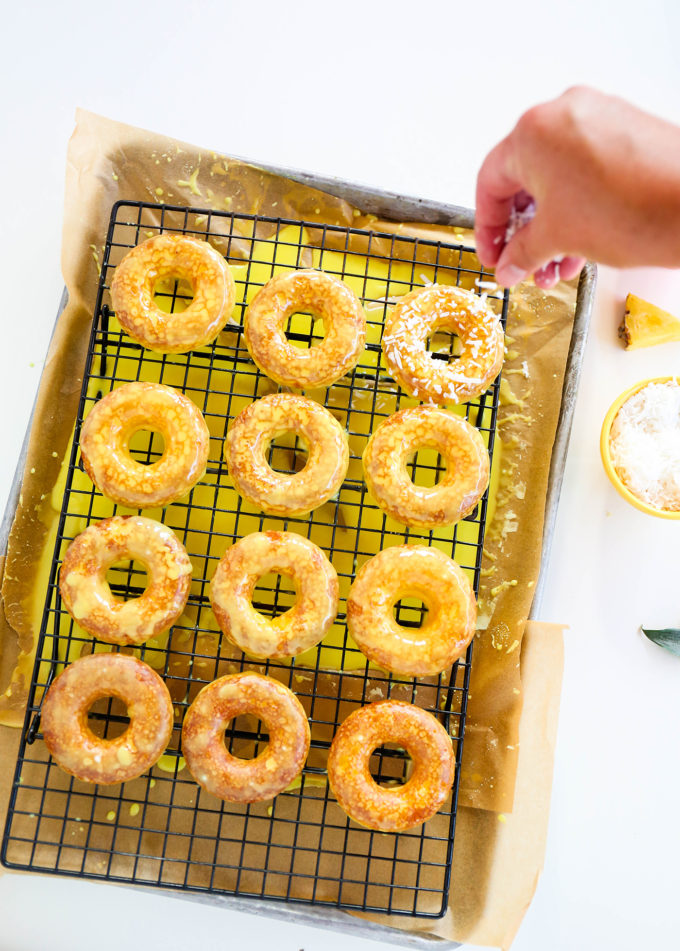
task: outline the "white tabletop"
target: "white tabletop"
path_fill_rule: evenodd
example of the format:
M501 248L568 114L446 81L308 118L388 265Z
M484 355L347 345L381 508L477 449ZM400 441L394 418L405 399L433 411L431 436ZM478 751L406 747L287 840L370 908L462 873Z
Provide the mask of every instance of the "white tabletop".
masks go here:
M646 0L499 3L407 2L222 2L86 3L64 0L58 4L12 4L2 17L6 40L1 61L3 214L0 245L4 310L4 344L0 349L0 392L5 402L0 470L0 506L8 494L61 292L59 251L66 149L76 105L203 146L450 202L471 206L478 163L524 108L581 81L616 93L680 122L679 8L661 0ZM667 626L680 624L677 523L641 515L617 496L606 479L598 456L598 428L611 401L624 387L644 377L678 372L680 343L626 354L615 339L622 295L633 288L680 313L680 282L676 275L624 274L603 270L579 395L542 617L570 624L546 866L514 946L517 951L615 948L654 951L678 946L677 856L680 852L677 806L680 783L680 661L645 641L637 631L641 622ZM2 949L160 947L250 947L320 950L376 947L368 942L145 892L64 879L6 874L0 879ZM36 184L29 194L21 187L26 176Z

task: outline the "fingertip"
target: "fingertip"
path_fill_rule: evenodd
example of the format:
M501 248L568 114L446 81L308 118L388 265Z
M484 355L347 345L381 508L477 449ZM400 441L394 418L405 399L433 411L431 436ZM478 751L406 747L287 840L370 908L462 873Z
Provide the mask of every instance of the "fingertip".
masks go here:
M534 272L534 282L536 286L543 290L550 290L556 285L559 279L559 272L557 262L551 261Z
M497 266L495 273L496 282L502 286L508 288L512 287L526 279L528 272L509 262Z
M585 263L585 259L571 256L560 258L556 258L534 272L534 281L537 286L544 290L550 290L561 280L570 280L577 276Z
M566 280L570 280L578 275L586 263L586 259L582 257L566 256L560 263L559 269L561 279Z

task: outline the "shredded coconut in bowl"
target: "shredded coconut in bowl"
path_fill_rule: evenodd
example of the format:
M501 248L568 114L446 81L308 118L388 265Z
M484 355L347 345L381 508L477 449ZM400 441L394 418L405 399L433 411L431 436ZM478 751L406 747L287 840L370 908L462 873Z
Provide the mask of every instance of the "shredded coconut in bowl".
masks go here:
M680 511L680 384L672 380L664 383L650 383L633 395L622 405L613 422L609 437L611 460L618 475L628 489L642 501L659 510Z

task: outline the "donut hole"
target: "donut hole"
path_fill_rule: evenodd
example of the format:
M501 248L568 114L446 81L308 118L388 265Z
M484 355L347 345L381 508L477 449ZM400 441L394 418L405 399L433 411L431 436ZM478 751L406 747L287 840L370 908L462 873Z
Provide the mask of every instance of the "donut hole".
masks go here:
M260 577L253 591L252 600L253 607L262 614L272 619L285 613L293 607L297 599L297 593L291 576L285 574L269 572Z
M142 563L134 560L124 559L115 562L109 566L106 575L106 581L115 600L122 601L140 597L148 585L149 581L146 566Z
M384 743L373 751L369 760L369 770L374 781L383 788L394 788L404 785L410 778L413 764L410 756L404 748L392 743Z
M135 462L144 465L152 465L158 462L164 454L165 450L165 440L163 436L160 432L145 429L141 429L132 434L128 443L128 452Z
M396 621L400 626L412 628L419 628L425 625L428 612L428 606L418 597L407 596L399 599L393 606L393 613Z
M289 344L299 349L310 349L322 343L325 336L325 327L323 318L309 312L295 312L287 317L284 333Z
M154 302L159 309L167 313L181 313L189 307L194 297L194 288L188 279L172 275L164 275L157 279L153 288L153 296Z
M421 447L407 458L406 465L407 471L412 482L419 487L432 488L439 484L444 478L447 472L447 466L446 461L436 448L430 447Z
M97 737L101 739L112 740L120 736L128 729L130 721L127 706L124 701L117 697L110 696L97 699L88 710L87 717L87 724L90 731Z
M276 435L269 444L267 456L270 467L278 473L288 475L295 474L303 470L307 464L309 447L307 441L298 433L291 431Z
M229 753L237 758L246 760L253 759L261 754L269 744L269 737L267 725L252 714L244 714L236 717L230 721L225 730L224 739L225 745Z
M462 352L462 347L460 339L454 332L441 329L437 329L426 339L426 350L431 353L435 359L446 361L460 357Z

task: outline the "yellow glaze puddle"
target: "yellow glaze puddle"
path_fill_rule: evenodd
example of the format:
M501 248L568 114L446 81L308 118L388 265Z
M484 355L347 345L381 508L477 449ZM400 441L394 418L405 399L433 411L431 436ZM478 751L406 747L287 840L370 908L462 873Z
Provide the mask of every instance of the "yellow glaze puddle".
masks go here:
M221 458L225 433L225 413L233 418L255 399L277 389L271 381L254 376L255 367L234 327L241 324L242 308L273 275L299 266L319 268L341 275L365 304L368 322L367 343L377 345L362 356L361 369L368 374L382 366L378 347L385 310L413 286L435 281L433 267L402 263L311 247L303 227L290 226L280 230L277 240L254 241L250 261L232 266L236 287L236 307L220 339L220 359L210 360L210 348L166 357L146 351L140 368L137 351L121 333L120 324L111 316L105 367L95 354L87 394L86 413L111 387L111 375L120 383L136 379L163 383L181 390L203 410L211 435L209 468L215 468ZM192 509L176 503L165 509L146 509L144 515L164 522L183 538L193 563L192 597L205 596L217 562L234 538L259 530L282 530L282 519L264 516L237 496L228 476L209 473L194 489ZM344 484L337 500L331 500L306 519L291 520L286 527L308 537L328 553L339 575L342 614L352 575L379 547L405 544L404 526L384 516L367 495L360 507L361 493ZM351 393L346 377L327 391L307 391L306 396L324 402L344 427L349 424L350 461L348 479L363 483L361 455L373 428L388 414L417 402L403 396L397 405L396 387L383 376L377 394L371 382ZM177 660L177 676L206 681L215 675L219 630L210 607L189 604L173 630L171 649L182 656ZM133 514L133 510L118 507L97 493L92 497L90 478L78 467L74 474L64 532L72 538L93 522L114 514ZM364 668L365 660L346 637L344 622L337 622L320 646L298 656L295 666L334 670ZM50 615L48 634L58 625L60 660L68 663L90 648L89 639L64 612ZM455 527L455 558L473 578L474 548L479 542L479 525L465 520ZM407 537L410 544L431 544L451 555L454 526L430 534L411 530ZM147 642L143 658L159 671L167 664L168 633ZM34 615L39 630L53 547L48 543L41 564ZM496 438L487 521L494 515L500 466L501 446ZM55 514L61 509L67 466L65 462L50 501ZM219 673L229 672L228 660L236 662L242 655L223 641ZM156 288L158 306L169 310L173 286L159 284ZM278 611L289 609L296 596L284 578ZM290 331L308 332L311 321L308 315L294 315ZM186 687L172 689L174 703L184 701ZM486 408L480 422L483 428L491 425L491 407ZM175 310L184 310L189 301L177 300ZM464 416L464 407L450 407L451 411ZM110 651L109 645L97 644L95 650ZM190 299L189 285L179 291ZM48 637L45 650L49 652L54 639ZM176 769L176 759L170 764L159 768Z

